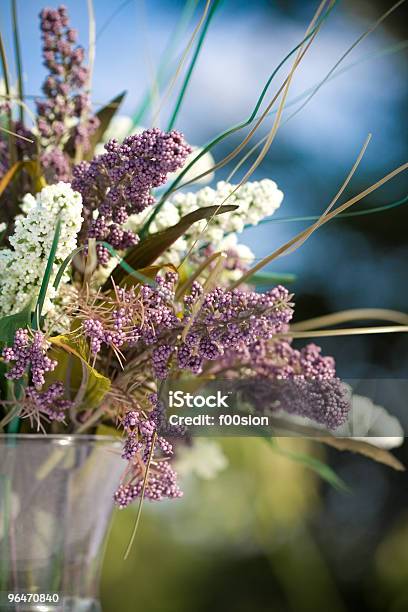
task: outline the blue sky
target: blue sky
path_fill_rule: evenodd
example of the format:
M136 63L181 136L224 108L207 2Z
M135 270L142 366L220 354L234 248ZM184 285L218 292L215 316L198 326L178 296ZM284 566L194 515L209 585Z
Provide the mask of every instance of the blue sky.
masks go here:
M255 178L269 177L277 181L285 196L280 214L284 216L316 214L323 211L347 175L368 133L372 133L372 141L348 193L357 193L406 160L406 128L403 111L407 92L406 80L407 49L394 53L383 53L399 43L382 25L358 46L345 60L341 67L354 66L326 84L300 113L286 123L296 104L285 112L282 126L265 161L256 173ZM279 62L301 39L317 3L300 1L290 15L280 11L273 2L224 0L214 19L184 102L177 124L192 144L201 145L223 130L248 116L268 76ZM273 269L294 272L300 277L295 291L314 290L322 292L333 309L363 306L403 307L406 296L399 290L407 251L403 245L384 252L357 228L335 224L321 231L293 255L276 262ZM147 87L151 85L160 55L174 31L183 3L154 0L134 0L124 4L122 0L94 0L98 35L93 85L93 99L96 104L103 104L125 89L128 93L122 112L131 115ZM374 4L365 5L364 17L340 3L325 24L296 74L288 98L289 102L320 82L347 49L380 15ZM43 4L41 0L18 1L26 93L34 95L39 92L44 73L41 65L38 14ZM258 257L262 257L303 228L305 224L264 225L247 233L246 240ZM87 48L88 17L86 0L66 1L74 25L79 30L81 43ZM383 204L406 195L406 179L401 177L364 202L364 206ZM11 29L8 3L4 0L0 7L0 20L11 59ZM159 119L163 127L174 103L174 96L167 100ZM270 90L272 96L285 75L284 70ZM217 155L224 155L237 141L232 139ZM179 56L191 27L180 42L175 58ZM228 170L217 175L219 181L227 176ZM266 132L261 129L255 141ZM198 11L192 23L197 23Z

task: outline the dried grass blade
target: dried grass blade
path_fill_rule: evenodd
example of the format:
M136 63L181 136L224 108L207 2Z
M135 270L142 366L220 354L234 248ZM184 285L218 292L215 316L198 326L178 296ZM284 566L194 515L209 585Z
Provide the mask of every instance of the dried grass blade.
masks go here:
M395 326L383 326L373 327L351 328L328 330L291 331L286 333L276 334L276 337L283 338L289 338L298 339L322 337L347 336L375 334L408 332L408 325L397 325Z
M405 471L404 465L393 455L389 452L385 450L368 443L348 438L324 437L317 437L316 440L329 446L331 446L341 451L349 451L361 454L378 462L393 468L398 471Z
M390 322L403 325L408 325L408 314L398 311L386 309L367 308L365 309L351 309L302 321L291 325L291 330L298 331L307 331L312 330L317 327L322 328L358 320L378 320Z
M287 54L274 70L265 84L252 112L247 120L230 128L212 140L203 149L182 171L165 192L156 206L140 232L141 237L145 236L152 222L171 193L182 186L186 186L192 181L188 181L180 185L183 178L199 160L202 157L216 145L232 134L248 126L255 120L260 107L266 95L272 81L280 69L292 55L302 47L306 41L312 37L328 16L336 3L336 0L334 0L332 4L320 18L316 25L310 33ZM226 164L235 156L233 151L223 160L205 172L193 179L195 181L203 177ZM269 105L269 108L276 100L284 88L285 80ZM235 149L235 153L238 154L246 144L247 138L244 143Z
M386 175L374 184L359 194L347 201L325 216L320 222L319 227L332 219L342 212L356 203L408 168L408 161ZM264 258L259 262L232 285L232 288L236 287L245 281L256 272L275 259L284 254L288 251L288 249L297 243L306 235L308 229L306 229L284 244L271 254Z
M258 157L240 182L224 200L219 205L219 207L223 206L227 201L242 185L251 175L264 158L272 143L277 132L288 93L293 76L297 68L313 41L319 30L316 30L304 49L300 48L283 86L283 95L279 105L277 114L270 132L263 148ZM314 16L305 33L305 37L309 34L324 8L327 0L323 0L319 6ZM184 261L189 257L197 242L206 231L209 225L212 221L216 213L207 221L205 226L198 235L190 249L186 255ZM275 98L268 106L254 127L244 141L252 136L255 131L266 116ZM277 95L282 89L281 87Z
M399 0L384 13L380 16L378 20L371 25L367 30L360 35L357 39L345 52L330 70L322 81L314 90L311 94L299 108L287 118L285 123L291 119L299 113L310 101L318 92L323 85L328 81L338 67L348 55L352 52L355 47L377 29L377 28L383 21L407 0Z
M18 87L18 91L20 100L24 102L23 70L22 65L22 61L21 50L18 26L17 4L17 0L12 0L12 17L13 31L14 47L17 71ZM24 107L20 105L20 119L21 123L24 123Z
M151 447L146 467L142 486L137 514L132 534L128 545L124 555L124 560L128 559L135 538L140 521L142 508L147 484L148 476L152 459L157 436L157 432L154 432L152 439Z
M365 153L372 136L373 135L369 134L366 139L353 166L341 187L324 212L312 226L307 231L304 237L294 246L287 251L287 255L299 248L311 235L320 225L325 216L327 215L341 196L350 182L358 167Z

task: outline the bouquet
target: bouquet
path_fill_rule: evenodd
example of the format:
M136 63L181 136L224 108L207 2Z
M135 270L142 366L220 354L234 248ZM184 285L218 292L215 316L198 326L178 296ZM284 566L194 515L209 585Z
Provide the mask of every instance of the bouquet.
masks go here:
M1 43L5 92L1 104L0 162L1 224L0 276L0 425L2 433L73 434L111 432L123 436L124 475L113 497L121 509L135 500L177 498L182 495L173 462L179 450L196 444L182 420L168 419L168 383L187 386L192 398L210 382L227 381L253 417L266 416L271 427L270 444L279 433L312 436L328 445L361 453L401 470L401 463L364 430L353 427L361 412L377 415L383 410L366 402L357 406L350 389L337 377L334 360L313 343L297 345L297 339L322 335L322 331L292 323L295 297L283 284L272 285L276 275L259 271L281 255L297 248L319 227L407 168L407 164L393 171L360 194L334 207L359 163L368 141L338 194L314 224L255 265L253 252L238 239L241 232L274 214L282 206L283 193L272 179L249 180L274 139L293 75L332 8L333 2L322 2L301 42L288 57L294 61L276 94L259 115L272 79L268 81L249 120L224 132L203 148L192 147L179 130L136 127L119 139L111 138L123 94L95 113L90 99L90 69L64 6L41 11L40 19L44 65L47 71L41 95L35 102L35 116L25 104L21 78L18 96L13 95L3 43ZM276 102L279 108L255 163L238 184L223 181L191 191L190 185L203 181L240 153ZM220 140L255 123L250 133L224 160L215 164L210 151ZM305 459L307 464L333 483L338 481L327 465ZM406 331L406 315L400 314L393 327L374 328L378 331ZM209 2L188 46L212 16L216 1L208 12ZM355 333L357 328L333 330L333 335ZM370 333L371 327L357 329L357 333ZM334 315L327 323L344 322Z

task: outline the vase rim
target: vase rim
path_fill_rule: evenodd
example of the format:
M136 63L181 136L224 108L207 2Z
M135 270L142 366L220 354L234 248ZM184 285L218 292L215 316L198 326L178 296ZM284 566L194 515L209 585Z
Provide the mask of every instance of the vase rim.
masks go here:
M84 442L102 443L110 443L114 442L120 445L121 441L119 437L97 434L41 434L29 433L25 434L21 433L4 433L0 435L0 442L4 441L19 440L27 440L41 442L47 441L47 440L65 445L69 445L80 444Z

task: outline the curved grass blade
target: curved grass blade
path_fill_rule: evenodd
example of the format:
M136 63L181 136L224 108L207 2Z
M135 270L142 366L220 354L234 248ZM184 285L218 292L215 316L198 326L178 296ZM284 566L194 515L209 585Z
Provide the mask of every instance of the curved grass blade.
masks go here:
M310 231L311 227L317 229L341 213L345 210L358 202L368 195L393 178L408 169L408 161L384 176L375 183L360 193L339 206L334 210L325 215L321 216L317 226L313 225L299 233L269 255L265 257L233 284L230 288L234 288L246 281L246 279L267 265L267 264L288 252L288 250L297 245Z
M302 93L291 99L286 103L285 107L286 109L303 101L314 92L325 84L348 72L354 68L365 62L374 60L403 51L408 47L408 40L403 40L396 44L384 47L376 53L372 53L363 57L356 61L351 63L340 69L336 69L334 73L318 82L314 86L307 89ZM248 153L243 161L258 148L265 139L262 139ZM242 159L240 163L232 172L227 180L230 180L231 177L242 164ZM272 110L268 113L268 117L276 114L277 110Z
M287 450L278 445L275 438L262 438L270 447L275 452L282 456L286 457L291 460L299 463L310 469L336 489L345 492L350 492L350 489L338 475L333 471L331 467L312 456L303 453L299 453Z
M23 72L21 54L21 50L18 26L17 4L17 0L12 0L12 14L13 32L14 46L16 65L17 69L18 87L18 92L20 100L24 102L23 76ZM21 123L24 123L24 106L19 106L20 119Z
M124 556L124 561L128 558L135 539L138 528L140 521L143 503L145 495L149 473L151 463L156 442L157 432L154 432L152 437L151 450L150 448L148 459L146 464L145 471L140 497L136 518L134 526L129 543L126 549Z
M0 33L0 57L2 66L2 70L4 82L4 87L7 101L11 101L10 88L10 76L5 47L3 39L1 32ZM10 135L8 139L10 162L12 166L17 160L17 154L15 140ZM12 127L12 109L10 104L7 114L8 116L8 126L11 131Z
M157 109L152 121L153 125L157 122L162 108L165 102L170 95L174 87L177 80L181 73L190 51L196 38L206 19L212 0L205 0L205 5L201 16L192 33L186 46L183 51L175 69L174 73Z
M286 119L286 123L301 111L318 92L321 88L333 74L340 64L353 50L361 42L377 29L377 28L383 21L407 0L399 0L377 19L367 30L363 32L349 48L342 55L330 70L322 81L313 91L310 95L297 110Z
M350 218L369 215L387 211L401 206L408 203L408 195L399 200L386 205L375 207L368 209L359 211L355 211L347 213L341 213L334 218L334 220L340 220L346 218ZM264 219L259 221L258 225L264 224L275 223L303 222L306 221L315 221L319 219L320 215L318 216L288 217ZM248 225L243 229L248 229L253 227L252 225Z
M180 39L192 17L198 4L198 0L188 0L185 4L179 21L174 32L170 37L162 54L158 68L156 78L157 85L160 87L165 79L174 55L174 52ZM132 118L132 127L139 126L146 112L149 108L153 98L153 92L151 87L145 94L140 103Z
M256 118L260 107L274 78L281 68L302 46L306 42L315 34L334 8L336 0L333 3L320 17L313 28L281 61L271 74L262 90L253 110L248 119L228 129L220 134L208 143L202 150L181 172L166 190L143 227L140 233L141 238L146 235L151 224L170 194L179 186L184 177L198 161L202 157L214 147L226 138L250 125Z
M204 41L206 37L208 30L215 13L221 2L221 0L213 0L213 2L198 40L197 45L186 74L172 114L167 127L167 130L171 130L174 126L186 93L189 84Z

